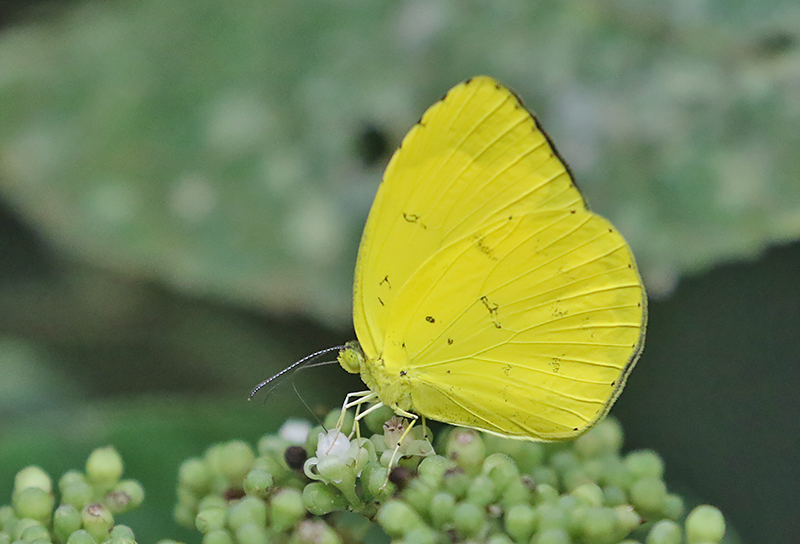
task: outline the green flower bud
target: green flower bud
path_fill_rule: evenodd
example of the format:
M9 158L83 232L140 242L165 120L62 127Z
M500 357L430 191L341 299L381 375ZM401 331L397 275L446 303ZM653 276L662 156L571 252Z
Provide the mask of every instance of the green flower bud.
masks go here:
M135 540L132 538L121 536L113 537L106 540L103 544L137 544Z
M603 491L596 483L585 483L572 490L570 494L578 499L581 504L593 507L599 507L603 505L604 499Z
M626 457L624 462L628 470L637 478L649 477L661 479L663 475L664 469L663 461L658 454L650 450L640 450L629 453Z
M603 488L603 504L610 506L615 506L627 504L627 498L625 492L622 488L615 486L607 486Z
M31 525L21 532L19 539L28 542L32 542L38 540L45 540L46 542L50 542L50 536L46 528L42 525Z
M123 480L118 483L105 497L108 507L113 514L121 513L133 510L139 507L142 503L144 499L144 490L141 484L135 480Z
M519 471L512 458L505 454L501 453L493 453L485 458L482 467L482 473L490 478L493 483L497 493L502 494L511 482L518 479Z
M613 509L600 507L596 507L587 509L582 521L582 529L583 541L587 544L612 544L616 541L615 534L617 520L617 516Z
M259 526L266 527L267 521L267 504L260 498L247 496L236 502L229 507L227 513L227 523L230 529L236 531L247 523L254 523Z
M568 534L564 529L558 528L552 528L543 530L535 534L532 540L532 544L570 544L570 539Z
M668 494L665 500L663 511L663 516L676 522L681 517L684 511L684 503L681 496L673 494Z
M496 491L494 483L488 476L482 475L478 475L473 480L468 488L466 500L479 506L486 506L496 500Z
M377 434L383 434L383 426L391 417L395 415L392 409L385 405L380 408L370 413L362 420L366 425L370 432Z
M702 542L720 542L725 533L726 526L724 518L720 510L713 506L707 505L700 505L693 509L686 518L685 525L688 544L694 544Z
M123 462L120 455L112 445L106 447L98 448L91 452L87 460L86 467L86 472L89 482L101 492L104 492L112 488L119 480L123 472Z
M666 503L667 492L665 483L660 479L652 477L645 477L635 481L630 490L631 503L636 509L646 517L654 517L661 513Z
M522 474L532 474L535 468L541 466L544 461L545 455L545 449L543 444L534 442L510 441L506 441L523 444L517 455L511 455L515 461L519 471Z
M465 497L468 489L471 483L471 477L460 467L446 471L443 478L441 487L446 491L453 495L457 500Z
M344 510L348 504L347 499L335 488L321 482L312 482L305 486L302 493L303 505L311 514L318 515L324 515L334 511Z
M253 522L245 524L235 531L236 535L236 540L238 544L268 544L269 538L267 531L265 527Z
M392 499L382 505L377 514L377 521L389 536L397 538L403 536L413 529L420 527L424 527L424 522L416 512L407 504L399 500Z
M306 520L301 522L293 533L291 541L294 544L342 544L342 539L335 531L322 520Z
M619 505L613 508L615 509L617 533L623 535L627 535L643 523L641 516L637 513L633 507L629 505Z
M70 504L78 510L82 510L86 506L91 503L94 497L94 490L84 474L77 471L72 470L64 473L59 480L58 485L61 495L61 504Z
M97 542L86 530L80 529L70 534L65 544L97 544Z
M377 462L373 463L368 463L362 473L361 481L365 484L368 492L376 500L389 496L394 488L394 485L387 483L388 468L380 465Z
M648 534L645 541L646 544L681 544L681 530L678 524L670 520L662 520L653 525Z
M346 411L341 427L337 426L340 418L341 410L339 409L335 409L328 413L323 422L325 429L334 429L338 428L341 433L348 436L353 428L354 420L354 415L352 411Z
M234 440L225 444L215 459L215 469L219 471L226 479L230 486L240 487L246 474L250 471L255 460L255 454L250 445L243 441L239 440Z
M616 418L608 417L590 431L596 434L602 439L603 445L603 452L608 453L617 454L621 449L624 439L624 434L621 426Z
M264 499L268 497L274 484L272 475L266 470L254 468L246 476L244 482L244 492L248 495Z
M66 542L70 534L81 528L82 519L81 514L74 506L67 504L63 504L56 509L53 516L53 532L55 537L58 542Z
M479 534L486 524L486 514L484 508L473 503L469 502L464 502L457 505L454 514L453 524L458 534L465 538L475 537Z
M607 456L603 461L603 467L601 476L598 481L604 485L611 485L626 489L630 487L634 481L634 476L628 469L622 460L617 457Z
M133 531L128 525L118 524L113 527L110 532L110 536L113 538L117 538L127 540L134 541L135 537Z
M573 469L580 468L580 461L572 450L564 449L554 453L550 458L550 465L559 475L563 475Z
M532 494L531 490L532 484L527 476L514 478L506 487L502 494L501 503L506 507L510 507L516 504L528 504L531 502Z
M198 512L195 518L195 525L198 531L204 534L207 534L211 532L225 527L226 519L226 509L218 507L210 507L202 509Z
M536 487L535 496L535 504L552 504L558 501L559 494L556 488L548 484L541 483Z
M11 538L9 534L4 531L0 531L0 544L11 544Z
M199 502L197 506L199 511L208 508L213 507L217 507L225 509L227 507L227 503L226 499L221 496L217 495L210 495L205 497Z
M538 486L544 484L549 486L557 490L559 487L559 479L557 473L551 467L545 466L540 466L534 468L531 474L533 480Z
M113 514L104 506L96 503L85 506L81 512L82 518L82 524L85 530L99 542L103 542L108 536L110 529L114 524Z
M437 539L437 534L428 527L418 527L409 531L405 536L403 542L410 544L435 544Z
M271 526L278 531L285 531L296 525L305 515L306 511L304 507L302 494L300 490L292 488L283 488L272 497L270 504L270 510Z
M505 515L504 524L507 533L518 542L528 542L536 526L536 515L534 510L530 505L524 504L516 504L508 509Z
M201 459L197 458L191 458L184 461L181 465L179 471L179 483L178 485L187 489L197 496L204 496L211 490L212 476L212 470L208 463Z
M424 515L428 512L432 498L435 493L435 489L426 482L420 479L412 479L407 486L402 492L402 498L419 513Z
M16 493L25 489L33 487L41 489L48 493L52 493L52 481L49 475L41 468L37 466L29 466L16 473L15 478L13 492Z
M12 533L15 526L18 520L18 518L15 513L13 507L6 505L0 507L0 530L4 531L8 533Z
M194 526L197 510L196 504L192 503L178 502L173 511L173 519L181 526L189 528Z
M278 435L270 434L266 434L260 438L257 444L258 457L265 457L282 458L286 449L291 445L289 441Z
M19 540L24 531L30 527L35 526L42 526L42 523L36 520L28 518L23 518L18 520L14 527L14 532L9 536L12 536L14 540Z
M575 439L573 443L575 451L584 459L589 459L600 455L607 452L607 445L603 436L602 429L598 432L598 427L596 426L587 432Z
M453 462L445 457L438 455L433 455L423 459L418 468L419 478L424 481L429 485L433 487L437 487L447 471L455 466Z
M34 519L43 523L48 522L54 507L55 499L52 493L38 487L27 487L13 493L12 498L12 503L17 517Z
M506 534L498 533L493 535L488 539L487 544L515 544Z
M446 444L446 456L453 461L469 475L476 475L479 471L485 457L485 446L480 434L476 431L472 429L462 428L456 428L451 431Z
M429 509L431 520L434 526L440 529L452 522L455 514L456 503L455 498L451 494L444 492L434 494L430 501L430 509Z
M537 506L535 510L537 515L539 530L553 529L551 528L561 529L567 527L568 523L568 519L566 513L563 508L555 504L545 503Z
M234 544L234 539L230 532L226 530L222 529L218 529L210 532L204 535L202 539L202 544Z
M174 539L161 539L155 544L185 544L181 542L173 540Z

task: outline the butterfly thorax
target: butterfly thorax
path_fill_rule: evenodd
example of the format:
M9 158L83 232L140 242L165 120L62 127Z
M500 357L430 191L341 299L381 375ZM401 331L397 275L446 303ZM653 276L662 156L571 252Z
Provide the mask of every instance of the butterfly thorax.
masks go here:
M338 361L347 372L360 374L363 381L369 389L377 394L383 404L395 410L414 411L408 379L403 372L390 371L382 357L369 358L363 351L359 343L353 341L347 343L345 348L339 352Z

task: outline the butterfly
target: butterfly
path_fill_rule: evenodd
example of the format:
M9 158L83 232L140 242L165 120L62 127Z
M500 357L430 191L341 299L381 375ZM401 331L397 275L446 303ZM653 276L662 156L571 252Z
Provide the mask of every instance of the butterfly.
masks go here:
M526 110L515 94L489 77L479 75L456 86L426 111L391 158L367 219L359 249L353 291L353 316L357 340L340 349L338 360L346 371L359 374L370 390L349 394L344 407L374 403L372 409L385 405L404 417L425 418L514 438L547 441L575 438L603 418L619 395L642 350L647 318L645 290L628 244L610 222L589 210L569 171L535 117Z
M341 428L346 410L356 407L356 421L384 405L413 421L405 430L406 435L419 417L520 439L551 441L575 438L603 418L618 397L643 348L648 309L645 290L629 246L610 222L589 210L566 165L543 130L514 93L491 78L480 75L459 84L426 111L391 158L369 214L358 251L353 294L353 316L357 341L314 353L257 386L250 395L284 373L322 354L338 350L338 361L347 372L359 373L368 390L347 394L337 429Z

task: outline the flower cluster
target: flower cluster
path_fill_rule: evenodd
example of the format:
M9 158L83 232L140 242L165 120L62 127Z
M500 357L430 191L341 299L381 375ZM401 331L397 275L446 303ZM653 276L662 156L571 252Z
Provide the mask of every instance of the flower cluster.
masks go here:
M60 505L55 509L56 500L50 476L39 467L31 466L21 470L16 474L12 496L12 505L0 506L0 544L46 543L73 544L135 544L134 534L128 526L114 524L114 515L136 509L143 502L144 494L142 486L136 480L121 480L123 469L122 459L113 447L95 449L87 460L85 473L75 470L66 472L59 480Z
M572 443L548 444L511 440L466 429L446 428L440 435L434 455L429 430L415 426L398 445L408 423L384 410L367 422L372 435L348 439L352 417L339 432L334 426L340 413L332 412L327 419L328 429L305 427L307 434L289 431L301 424L294 422L286 424L277 435L267 435L259 442L257 455L240 441L211 447L204 457L187 461L180 472L178 519L201 530L204 544L260 544L266 542L300 544L380 541L387 538L398 544L469 542L552 544L637 544L719 543L725 532L725 521L718 509L704 504L685 516L683 499L666 489L661 458L652 451L636 451L621 455L622 431L616 420L608 419ZM390 474L388 464L396 449L398 461Z

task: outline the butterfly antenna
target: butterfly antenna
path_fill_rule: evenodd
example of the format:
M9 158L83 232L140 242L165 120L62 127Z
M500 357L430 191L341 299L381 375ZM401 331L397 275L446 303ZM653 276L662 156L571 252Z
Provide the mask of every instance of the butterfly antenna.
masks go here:
M346 348L345 344L333 347L324 349L311 354L303 358L258 384L251 392L248 398L252 399L259 390L276 379L288 372L304 364L313 359L334 351L339 351Z
M291 384L296 395L300 400L311 415L324 430L326 432L328 430L323 422L305 400L297 388L295 377L299 371L326 365L338 363L335 360L333 361L327 361L305 365L296 369L291 375Z

